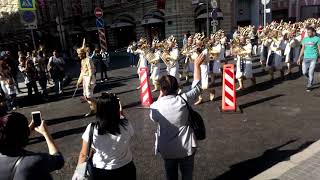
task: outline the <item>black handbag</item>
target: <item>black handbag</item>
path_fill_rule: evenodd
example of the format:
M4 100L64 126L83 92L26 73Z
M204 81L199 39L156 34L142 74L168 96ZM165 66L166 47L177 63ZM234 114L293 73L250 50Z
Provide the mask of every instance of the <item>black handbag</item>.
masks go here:
M190 127L193 129L195 136L197 140L204 140L206 137L206 131L205 127L204 122L201 116L198 112L194 111L187 101L180 95L180 96L184 101L185 102L189 112L189 119L188 117Z
M93 136L94 128L96 124L97 123L92 123L90 129L89 133L89 137L87 151L86 158L85 162L82 163L77 166L73 176L72 179L73 180L93 180L93 166L91 154L91 147L93 140Z

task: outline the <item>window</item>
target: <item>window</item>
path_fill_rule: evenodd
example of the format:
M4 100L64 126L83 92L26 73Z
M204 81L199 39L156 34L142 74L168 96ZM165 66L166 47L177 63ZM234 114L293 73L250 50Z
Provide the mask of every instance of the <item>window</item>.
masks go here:
M301 8L301 12L300 19L302 20L310 18L318 18L320 15L320 7L319 5L317 6L302 6Z

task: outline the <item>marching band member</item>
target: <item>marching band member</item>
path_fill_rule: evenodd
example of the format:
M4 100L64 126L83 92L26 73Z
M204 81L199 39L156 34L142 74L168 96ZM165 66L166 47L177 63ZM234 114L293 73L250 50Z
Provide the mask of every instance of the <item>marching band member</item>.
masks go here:
M285 58L285 62L287 65L288 70L286 74L287 75L291 74L292 64L296 64L297 60L298 60L300 51L300 47L301 45L299 41L295 35L294 29L293 32L290 33L289 31L287 32L285 32L289 34L289 41L286 45L285 51L284 52Z
M234 53L237 54L237 58L236 75L236 79L238 79L239 83L239 88L237 88L237 91L240 90L244 89L244 82L242 82L246 79L251 79L252 83L252 85L255 85L256 83L255 77L253 76L252 65L252 59L251 55L252 51L252 47L251 40L244 37L244 35L241 35L239 39L240 39L240 49L235 51Z
M139 60L137 65L138 69L137 68L137 73L139 77L140 80L140 69L144 67L148 67L147 62L147 60L145 56L145 51L147 47L147 41L146 39L142 37L139 41L137 45L138 47L137 49L132 52L136 55L138 54L139 56ZM140 89L140 85L135 89Z
M177 62L179 57L179 51L177 47L176 39L171 35L167 40L167 41L169 48L169 56L166 57L170 59L168 60L171 61L171 65L169 66L167 66L167 70L168 74L177 78L178 83L180 82L179 79L180 79L178 73L179 67L179 63Z
M159 48L159 41L158 39L154 39L152 43L152 52L150 53L153 53L153 59L150 59L149 61L151 65L151 74L150 79L151 79L154 86L154 89L151 91L154 92L158 90L159 90L159 83L158 81L160 77L160 56L161 52Z
M215 90L213 86L214 86L216 77L219 76L221 76L221 60L223 60L225 59L224 52L225 54L225 50L224 46L225 40L221 39L220 39L219 35L221 34L211 34L209 43L211 47L209 47L209 59L208 66L209 64L209 69L208 71L211 76L211 82L210 87L212 87L212 89L210 89L210 96L209 98L212 102L215 97Z
M282 61L282 51L283 51L285 47L285 43L284 42L283 37L281 37L281 32L278 32L278 30L274 30L272 34L271 35L273 36L272 40L273 40L271 44L269 49L267 61L266 65L270 75L270 79L273 80L274 78L274 72L276 71L280 71L281 75L281 78L284 78L284 73Z
M193 45L193 35L192 35L188 37L187 42L183 48L181 54L185 56L183 71L184 71L184 75L186 79L187 82L189 82L189 77L192 76L193 72L193 61L191 57L193 53L194 46Z
M201 82L202 88L203 90L207 90L209 87L208 67L209 55L208 50L205 46L205 36L199 33L197 33L194 37L197 49L197 52L198 56L201 54L205 56L205 61L201 64L200 69L201 67ZM198 101L195 102L194 105L198 105L202 103L203 99L202 94L200 94L198 98Z
M90 107L90 112L84 115L87 117L96 113L96 102L93 96L94 94L94 90L96 83L95 77L94 76L95 72L95 68L93 62L88 58L87 53L87 49L85 46L85 40L83 41L83 45L82 47L77 49L77 54L81 61L81 72L77 82L77 88L82 82L83 86L83 95Z
M259 40L261 44L260 53L260 63L262 67L262 70L265 71L265 68L268 55L268 51L270 46L272 42L272 40L269 36L268 38L268 32L266 29L265 31L260 34L262 35L258 35L262 37L262 38L259 39Z

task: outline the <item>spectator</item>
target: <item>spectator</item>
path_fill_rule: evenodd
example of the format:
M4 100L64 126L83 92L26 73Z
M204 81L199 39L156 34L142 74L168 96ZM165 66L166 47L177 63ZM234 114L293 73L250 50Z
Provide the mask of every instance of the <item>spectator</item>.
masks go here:
M93 52L92 56L91 58L94 65L95 70L96 69L94 74L96 79L97 79L96 75L98 71L101 71L102 55L101 56L99 48L96 48ZM102 77L101 75L101 82L103 82Z
M33 90L36 95L38 95L39 94L38 89L36 82L38 78L36 69L32 60L25 58L27 57L22 56L19 60L20 60L19 69L22 72L24 76L24 80L28 90L28 96L31 97L32 95Z
M183 42L182 40L183 44L183 46L184 48L187 43L188 37L187 39L187 34L183 34Z
M6 62L7 61L0 61L0 80L1 88L7 101L7 106L8 110L16 110L16 91L14 83L14 80L10 72L11 71L10 68Z
M127 49L127 53L129 53L130 61L130 67L134 67L135 65L135 56L133 52L134 45L133 47L133 45L134 41L132 41L129 45Z
M7 114L7 108L6 103L5 96L3 92L0 92L0 117L1 117Z
M15 85L17 90L18 90L19 93L21 93L21 91L18 84L19 84L18 80L18 76L19 68L18 70L19 63L17 59L13 58L10 51L8 51L7 54L6 61L10 68L10 72L14 80Z
M158 123L158 129L156 135L156 153L159 152L164 160L164 164L166 172L167 180L178 180L178 168L179 166L183 180L191 180L192 178L194 163L194 156L196 152L197 143L193 131L188 124L189 112L185 102L183 99L191 103L200 95L201 89L201 85L200 81L201 77L201 71L200 66L206 57L201 53L195 61L194 64L194 80L191 90L181 95L177 95L178 87L178 83L175 77L168 75L162 77L159 82L160 84L160 95L157 101L151 104L150 119Z
M100 71L101 69L101 79L102 81L106 81L108 80L108 76L107 72L110 64L110 58L108 52L103 49L102 48L100 53L102 56L100 64L101 68Z
M306 90L308 92L312 91L311 90L314 82L314 72L316 65L316 63L320 53L320 38L316 36L315 35L315 29L311 27L307 28L307 37L305 37L302 41L302 46L299 58L297 62L298 65L300 65L302 61L302 67L303 75L307 76L308 82ZM303 55L303 60L302 58Z
M40 86L42 90L42 94L44 98L47 98L48 95L47 90L47 84L48 80L47 76L48 70L47 72L47 67L44 56L42 51L39 51L38 53L34 51L33 54L33 61L37 70L39 79L38 81Z
M53 56L49 58L48 66L48 70L50 74L50 75L53 80L55 84L55 88L56 94L63 94L63 79L65 75L65 71L64 66L65 66L65 62L62 58L58 56L58 53L55 49L53 52Z
M93 136L92 147L94 151L92 159L94 168L93 171L93 179L103 179L126 180L136 180L136 169L133 160L132 153L130 149L130 140L134 133L130 121L122 118L120 101L116 95L107 93L103 93L101 97L98 98L97 103L97 112L96 117L98 121L93 132ZM90 128L92 124L88 125L86 130L82 137L83 141L82 148L79 157L78 165L84 162L86 159ZM76 179L76 173L73 178Z
M27 118L23 114L13 112L0 118L0 179L3 180L19 179L20 180L48 180L52 179L50 172L57 170L62 168L64 164L64 160L55 143L48 131L46 124L42 120L40 127L35 127L32 121L28 127L28 122ZM30 133L34 130L43 135L48 145L49 153L38 153L30 152L23 149L27 144ZM21 160L17 167L15 173L12 172L14 165L20 158ZM12 174L13 178L9 178Z

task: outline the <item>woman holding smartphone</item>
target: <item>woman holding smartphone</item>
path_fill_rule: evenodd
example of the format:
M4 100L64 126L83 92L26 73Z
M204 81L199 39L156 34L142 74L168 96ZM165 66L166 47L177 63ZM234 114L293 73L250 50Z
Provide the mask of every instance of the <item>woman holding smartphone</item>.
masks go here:
M28 126L28 121L26 117L19 113L14 112L6 115L0 118L0 179L3 180L19 179L28 180L48 180L52 179L50 172L57 170L62 168L64 164L64 160L62 155L59 151L57 146L49 133L45 122L41 119L39 126L36 127L33 120ZM30 152L23 149L27 144L29 136L34 131L40 133L45 139L50 153L40 153Z

